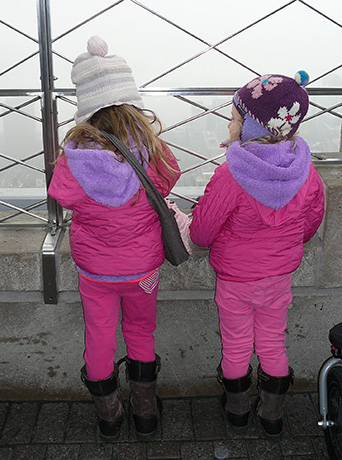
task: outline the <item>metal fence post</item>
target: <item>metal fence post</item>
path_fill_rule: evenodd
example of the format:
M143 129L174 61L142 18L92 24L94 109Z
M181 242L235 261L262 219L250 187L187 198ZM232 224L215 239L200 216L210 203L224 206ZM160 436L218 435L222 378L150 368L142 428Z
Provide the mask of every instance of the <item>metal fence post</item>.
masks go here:
M42 129L45 167L46 187L48 188L52 175L54 164L58 150L58 139L57 106L54 91L54 80L52 58L49 0L37 0L37 6L39 37L40 67L42 96L41 102L42 118ZM58 285L56 259L56 254L57 248L61 234L61 226L63 218L63 211L59 204L48 196L47 199L47 204L49 224L49 231L42 245L42 266L44 297L45 304L57 304L57 299Z

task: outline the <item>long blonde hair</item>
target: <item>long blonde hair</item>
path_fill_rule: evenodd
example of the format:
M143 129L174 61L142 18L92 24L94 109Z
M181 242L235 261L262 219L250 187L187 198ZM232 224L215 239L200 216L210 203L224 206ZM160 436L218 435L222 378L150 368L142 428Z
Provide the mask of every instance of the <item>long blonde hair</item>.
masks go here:
M171 175L175 174L175 170L170 166L168 157L162 148L162 140L158 137L161 131L161 123L154 112L139 109L127 104L116 106L115 105L101 109L90 118L89 122L78 125L69 130L64 139L63 146L69 142L73 142L75 147L87 148L93 144L100 145L103 149L115 152L118 161L125 161L122 155L117 150L112 143L105 138L100 131L100 129L116 136L129 148L129 136L131 135L141 157L141 162L143 162L142 145L145 146L149 154L149 160L154 164L157 174L169 184L169 177L162 172L160 166L160 161L164 164ZM153 125L155 122L159 128L155 133ZM61 155L65 154L62 150Z

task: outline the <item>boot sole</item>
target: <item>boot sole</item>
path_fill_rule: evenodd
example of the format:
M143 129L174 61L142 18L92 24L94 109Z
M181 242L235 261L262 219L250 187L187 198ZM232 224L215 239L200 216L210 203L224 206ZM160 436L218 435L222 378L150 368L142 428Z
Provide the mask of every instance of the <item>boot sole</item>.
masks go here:
M241 427L237 427L233 425L232 424L229 420L227 416L226 414L226 416L227 424L231 432L232 432L235 434L240 434L242 435L247 433L248 431L248 425Z
M266 432L261 423L260 423L262 430L263 434L264 434L266 439L271 442L276 442L281 441L283 437L283 433L281 432L282 433L272 435Z
M272 434L267 431L266 430L263 424L262 418L259 416L257 416L263 433L268 441L273 442L277 442L282 440L283 436L283 429L281 429L281 431L277 433Z
M158 432L158 427L161 421L162 417L162 411L157 422L157 426L156 427L152 432L148 433L142 433L135 430L137 439L140 441L144 442L148 442L154 439L156 436Z
M139 441L144 442L148 442L152 440L156 437L158 431L157 427L153 432L147 434L136 432L136 436Z
M114 436L106 436L102 434L99 427L97 425L96 438L97 442L108 443L114 443L118 441L120 437L120 432L118 433Z

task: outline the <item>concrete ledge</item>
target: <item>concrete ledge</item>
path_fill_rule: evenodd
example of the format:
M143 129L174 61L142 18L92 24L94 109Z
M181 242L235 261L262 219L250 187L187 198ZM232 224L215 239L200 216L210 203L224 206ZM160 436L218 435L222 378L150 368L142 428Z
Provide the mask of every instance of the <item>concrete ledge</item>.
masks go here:
M209 250L205 248L199 248L192 244L192 254L189 260L177 267L174 267L166 261L161 268L160 290L211 290L215 289L215 274L209 262ZM322 243L317 234L313 239L304 246L304 257L301 265L296 271L293 276L293 286L316 286L317 269ZM74 263L71 257L69 242L69 230L66 230L61 245L59 253L59 265L60 291L72 291L77 289L78 283L77 271Z
M20 229L6 228L0 228L0 270L1 274L0 279L0 291L42 291L42 282L40 252L43 241L46 233L46 229L33 227Z
M319 171L326 186L326 207L325 220L324 237L322 259L322 269L320 281L320 287L324 288L342 286L342 272L342 196L342 167L331 168L325 167L321 167Z
M9 303L1 302L0 307L2 326L0 332L0 341L2 352L2 358L0 362L0 374L1 398L11 400L88 399L89 395L80 380L79 371L83 364L83 337L84 329L82 309L79 302L66 303L61 301L57 306L46 305L42 303ZM162 358L162 367L158 380L158 387L161 395L174 397L219 394L221 390L216 380L216 370L221 358L221 345L217 309L213 299L200 300L159 300L156 338L156 351ZM317 375L321 364L330 354L328 331L335 324L341 321L341 298L334 296L313 296L294 296L292 307L289 311L287 334L287 345L290 364L295 369L296 379L294 390L316 390ZM117 359L126 354L122 333L118 331L118 346ZM124 397L128 397L128 388L122 368L120 372ZM252 362L255 378L257 363L254 356Z

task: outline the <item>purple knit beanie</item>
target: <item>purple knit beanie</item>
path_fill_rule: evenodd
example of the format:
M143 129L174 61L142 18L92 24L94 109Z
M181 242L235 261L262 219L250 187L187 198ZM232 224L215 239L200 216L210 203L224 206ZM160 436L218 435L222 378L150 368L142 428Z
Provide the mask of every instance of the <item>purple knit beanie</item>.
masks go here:
M309 101L307 92L304 87L309 81L309 75L304 71L298 71L293 79L282 75L264 75L253 80L244 86L235 93L233 102L243 119L243 125L241 135L241 141L245 141L270 135L280 140L292 137L296 132L301 122L308 111Z

